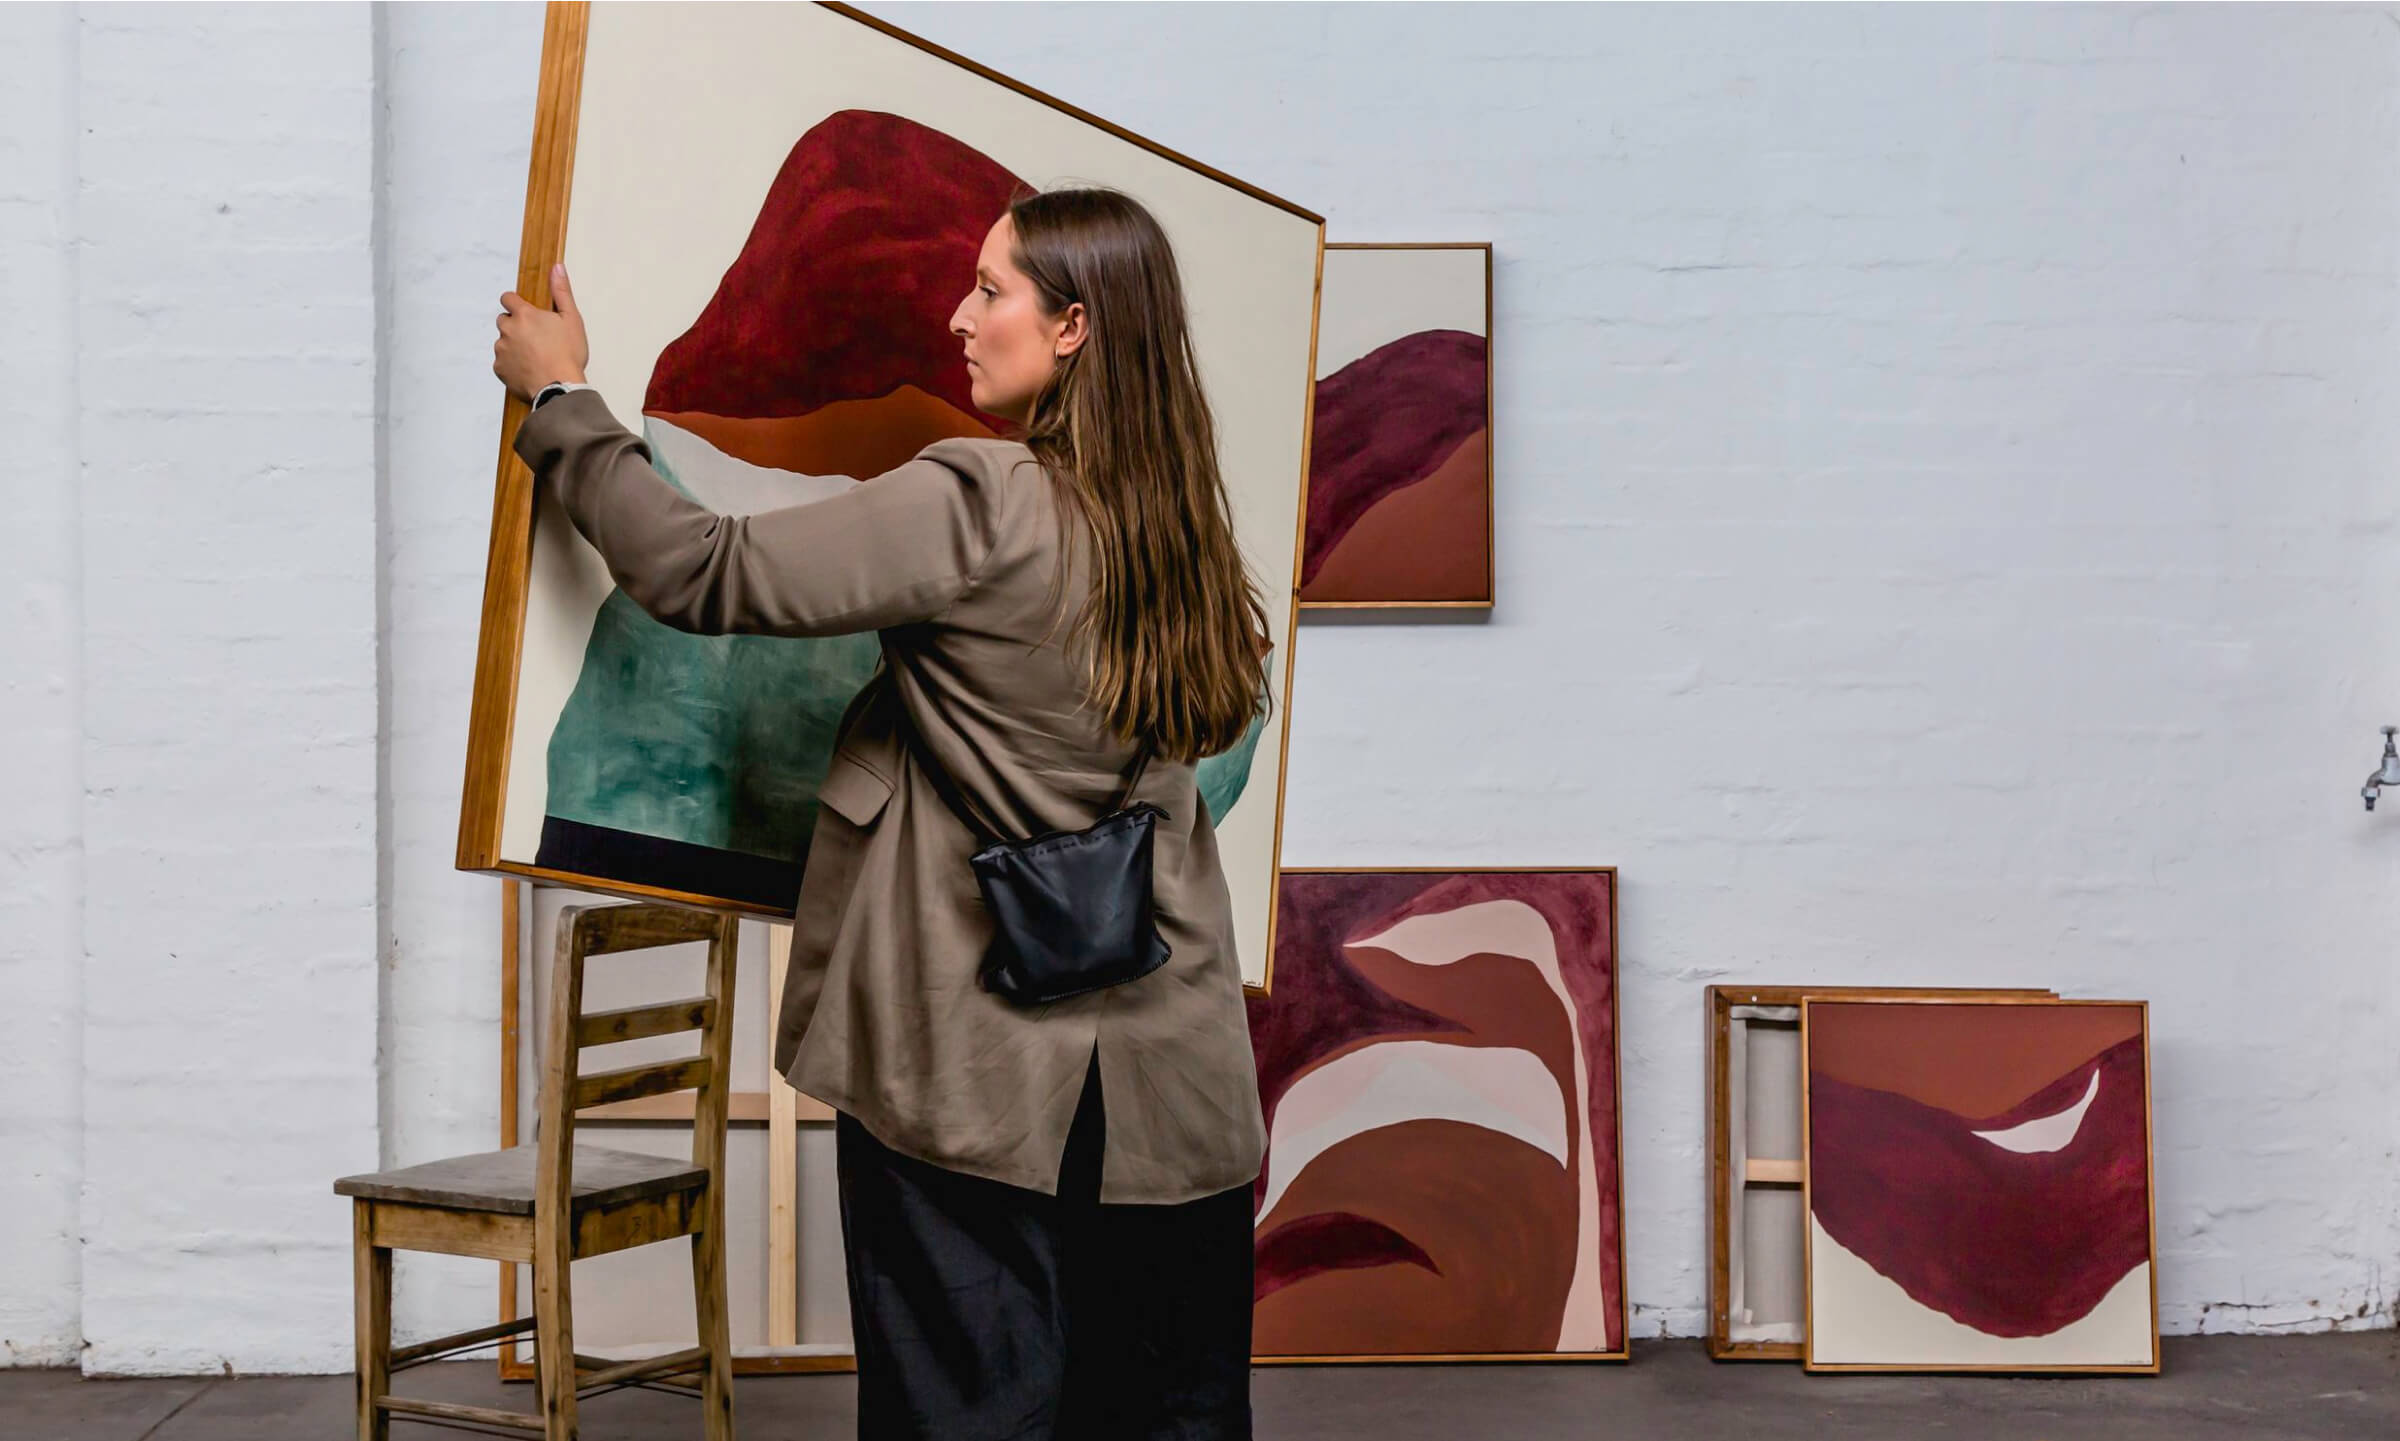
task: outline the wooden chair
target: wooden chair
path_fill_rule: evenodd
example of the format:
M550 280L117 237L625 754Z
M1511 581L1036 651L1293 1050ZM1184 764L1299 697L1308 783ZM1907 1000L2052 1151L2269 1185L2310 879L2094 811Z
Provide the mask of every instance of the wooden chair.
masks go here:
M561 914L550 988L537 1137L534 1144L339 1180L333 1189L354 1200L358 1434L362 1441L386 1441L392 1416L466 1428L498 1428L567 1441L576 1436L579 1396L698 1374L706 1441L732 1441L731 1360L725 1278L723 1183L737 921L662 905L572 907ZM622 1363L575 1355L572 1347L570 1261L689 1235L700 1345L668 1355ZM393 1350L390 1341L393 1248L531 1264L536 1314ZM534 1333L540 1413L414 1400L388 1394L392 1372L527 1333ZM705 996L584 1015L582 997L586 957L690 942L708 941ZM575 1113L591 1106L695 1088L692 1159L682 1161L574 1144ZM700 1033L696 1056L581 1074L580 1048L689 1031Z

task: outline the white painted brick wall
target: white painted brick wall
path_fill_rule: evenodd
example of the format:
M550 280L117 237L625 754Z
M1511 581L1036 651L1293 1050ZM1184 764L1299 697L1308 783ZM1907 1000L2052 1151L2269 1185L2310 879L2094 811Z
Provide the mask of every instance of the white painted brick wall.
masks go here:
M2400 817L2357 810L2378 722L2400 718L2400 484L2392 469L2400 26L2356 8L885 7L896 21L1328 215L1333 239L1492 239L1498 246L1501 610L1485 625L1310 625L1302 637L1287 841L1294 864L1613 863L1623 866L1630 1283L1641 1334L1693 1332L1702 1295L1698 988L1712 980L2039 984L2154 1001L2163 1307L2175 1332L2388 1324L2400 1229L2399 970L2390 961ZM491 1144L496 894L449 869L494 442L488 302L512 281L540 25L537 6L85 12L79 43L52 11L0 8L0 37L59 50L64 80L0 96L0 380L19 445L13 512L51 545L7 578L5 734L21 758L0 808L0 983L53 1005L0 1020L1 1245L0 1332L21 1361L91 1347L95 1370L346 1367L347 1233L324 1184L341 1170ZM403 1331L488 1319L489 1266L431 1263L402 1276ZM378 293L386 494L375 492Z
M71 235L75 96L72 13L60 6L0 6L0 55L31 57L0 90L0 427L11 439L0 478L12 540L0 592L0 753L9 757L0 799L0 1093L0 1261L0 1365L73 1365L78 1353L80 1304L76 1217L80 1172L80 1011L81 892L75 370Z
M388 832L390 863L387 1161L400 1165L497 1145L499 883L455 871L454 853L502 394L489 369L497 296L514 283L543 19L539 5L402 6L385 9L389 309L389 555ZM396 1328L417 1337L486 1322L495 1315L493 1264L404 1256L396 1279Z
M329 1180L377 1163L377 716L375 314L371 280L373 13L367 6L97 6L81 11L78 193L84 830L82 1326L87 1371L342 1370L350 1358L349 1223Z

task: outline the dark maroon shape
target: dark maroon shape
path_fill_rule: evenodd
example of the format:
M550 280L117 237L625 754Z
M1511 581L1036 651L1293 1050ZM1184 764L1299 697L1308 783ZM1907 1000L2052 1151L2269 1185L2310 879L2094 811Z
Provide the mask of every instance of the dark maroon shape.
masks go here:
M1246 997L1263 1102L1270 1117L1285 1090L1308 1064L1335 1049L1380 1035L1455 1032L1466 1028L1391 997L1365 980L1347 962L1342 949L1348 941L1384 928L1379 922L1427 887L1427 876L1409 874L1289 874L1280 878L1272 996Z
M1440 1276L1440 1268L1424 1250L1382 1223L1347 1212L1325 1212L1302 1217L1259 1239L1254 1279L1254 1302L1290 1285L1326 1271L1408 1263Z
M1311 443L1306 538L1301 579L1311 580L1340 539L1374 505L1393 492L1430 476L1465 440L1488 424L1486 339L1464 331L1438 329L1413 333L1373 350L1316 383Z
M1390 996L1361 977L1343 955L1344 942L1384 928L1379 922L1428 886L1423 875L1291 874L1280 878L1271 996L1248 995L1246 1002L1263 1108L1270 1127L1283 1094L1305 1070L1324 1056L1380 1036L1457 1034L1468 1028ZM1254 1187L1257 1200L1263 1204L1267 1177L1263 1170Z
M744 419L802 416L830 402L879 398L906 383L975 415L958 339L948 333L947 320L972 286L977 255L987 231L1022 186L1016 177L980 153L941 132L890 114L849 109L829 116L797 140L767 193L752 231L697 321L659 356L644 403L646 412L697 412Z
M2003 1337L2047 1336L2088 1314L2120 1280L2150 1257L2146 1121L2142 1041L2137 1036L2075 1068L2002 1116L1972 1121L1904 1097L1812 1074L1809 1086L1811 1213L1834 1240L1921 1303L1983 1333ZM2100 1089L2070 1145L2056 1152L2019 1155L1969 1133L2001 1130L2070 1108L2082 1099L2096 1065Z

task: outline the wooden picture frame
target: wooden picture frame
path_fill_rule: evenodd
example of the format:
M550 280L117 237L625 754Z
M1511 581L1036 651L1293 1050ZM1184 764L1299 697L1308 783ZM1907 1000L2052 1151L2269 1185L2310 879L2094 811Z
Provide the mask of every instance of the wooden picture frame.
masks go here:
M565 870L528 861L522 840L513 855L504 841L516 723L534 562L534 479L512 448L527 407L511 398L503 410L456 856L457 868L611 895L775 919L788 918L789 905ZM548 6L516 288L536 305L548 305L550 267L567 255L567 228L593 15L583 0L555 0ZM1253 831L1244 856L1235 877L1237 915L1246 915L1243 951L1272 955L1274 864L1280 850L1287 775L1310 416L1313 386L1304 385L1293 410L1300 426L1288 589L1269 585L1269 606L1281 605L1281 667L1270 667L1272 711L1263 719L1257 766L1247 785L1262 812L1267 801L1264 768L1273 764L1272 814L1242 824ZM844 4L822 4L815 7L1001 89L1314 228L1315 274L1308 278L1310 376L1315 342L1314 287L1322 281L1323 217ZM1271 987L1271 972L1264 969L1244 978L1254 993Z
M1486 455L1483 491L1484 565L1483 594L1471 599L1309 599L1303 585L1299 605L1304 614L1350 612L1372 615L1416 612L1489 613L1497 606L1497 545L1495 492L1497 487L1495 356L1496 350L1493 243L1488 241L1409 242L1327 242L1326 252L1480 251L1483 259L1484 431Z
M1854 998L1811 996L1802 1000L1803 1109L1803 1214L1814 1216L1815 1191L1810 1054L1811 1011L1821 1005L1915 1007L1953 1006L2135 1009L2138 1013L2142 1063L2143 1151L2147 1240L2148 1361L2135 1364L2051 1364L1947 1362L1868 1363L1823 1361L1818 1357L1816 1257L1813 1244L1806 1251L1810 1319L1804 1366L1811 1373L1999 1374L2004 1375L2158 1375L2161 1367L2157 1272L2156 1167L2153 1109L2151 1103L2152 1066L2147 1001L2135 1001L2013 996L1922 998Z
M1254 1366L1455 1364L1558 1362L1621 1363L1630 1360L1631 1326L1630 1294L1624 1283L1626 1272L1623 1160L1622 938L1619 924L1621 876L1616 866L1368 866L1284 867L1284 876L1423 876L1427 877L1580 875L1608 877L1608 930L1611 960L1610 992L1611 1084L1615 1094L1613 1147L1616 1163L1611 1185L1618 1221L1613 1260L1619 1287L1614 1313L1623 1345L1607 1350L1358 1354L1350 1353L1266 1354L1253 1351ZM1252 997L1252 1004L1272 1004L1272 997Z
M1732 1330L1736 1194L1749 1187L1788 1189L1797 1194L1803 1180L1799 1157L1754 1158L1748 1155L1747 1136L1736 1134L1734 1077L1736 1012L1751 1009L1794 1012L1789 1024L1797 1034L1799 1006L1807 997L1960 999L1986 996L2048 998L2056 993L2045 990L1831 986L1711 985L1706 994L1708 1242L1709 1247L1707 1352L1714 1360L1801 1362L1806 1348L1798 1341L1736 1339ZM1795 1107L1802 1077L1795 1073L1791 1081ZM1805 1252L1805 1235L1795 1238L1795 1251ZM1734 1175L1737 1150L1743 1161L1741 1176ZM1805 1294L1799 1298L1805 1318Z

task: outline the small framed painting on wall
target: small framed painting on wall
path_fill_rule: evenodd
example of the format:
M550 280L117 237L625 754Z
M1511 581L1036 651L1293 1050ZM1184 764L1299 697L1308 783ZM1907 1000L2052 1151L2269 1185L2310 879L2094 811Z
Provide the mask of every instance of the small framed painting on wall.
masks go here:
M1325 248L1305 549L1301 569L1300 601L1307 608L1489 608L1495 601L1491 420L1492 252L1490 244L1333 244Z

